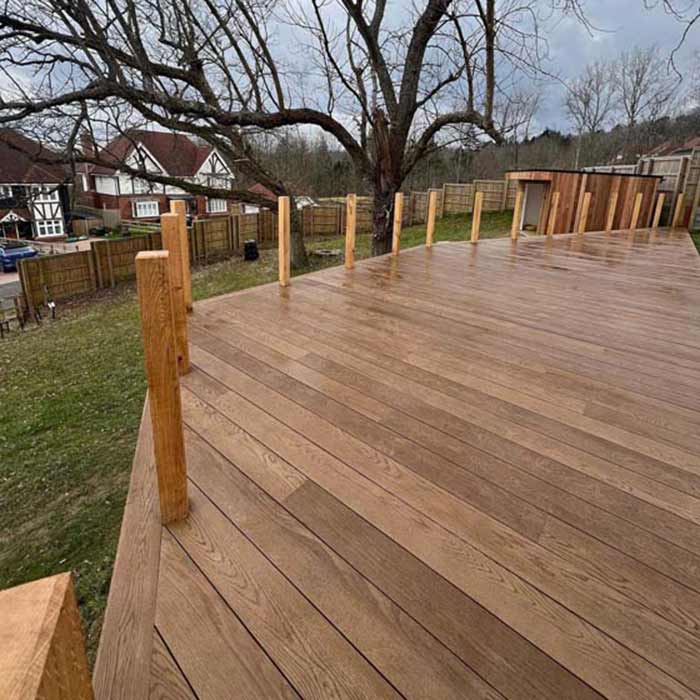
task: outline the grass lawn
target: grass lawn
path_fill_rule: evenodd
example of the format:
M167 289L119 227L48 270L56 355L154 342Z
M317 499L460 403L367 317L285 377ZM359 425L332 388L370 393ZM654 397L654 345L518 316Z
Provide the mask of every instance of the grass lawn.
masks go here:
M0 589L70 569L76 576L78 594L91 660L95 655L118 536L145 388L138 314L133 284L105 291L102 298L59 304L60 319L22 333L14 332L0 344ZM193 273L193 297L198 300L277 279L277 251L265 250L254 264L236 258ZM470 216L456 216L437 221L435 240L464 240L469 236ZM483 238L507 235L512 212L498 212L482 216ZM417 226L403 230L402 247L408 247L424 243L425 226ZM343 248L343 238L310 241L308 248ZM370 236L358 235L356 258L369 256ZM340 263L340 259L313 258L310 269Z
M700 232L695 232L690 234L693 241L699 254L700 254Z

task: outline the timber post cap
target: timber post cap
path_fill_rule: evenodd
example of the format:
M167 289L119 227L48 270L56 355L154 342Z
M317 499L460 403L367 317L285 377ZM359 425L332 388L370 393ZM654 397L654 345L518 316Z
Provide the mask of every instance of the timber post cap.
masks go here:
M142 251L137 254L135 259L138 263L138 261L154 259L167 259L169 256L169 251L165 250L154 250L152 251Z

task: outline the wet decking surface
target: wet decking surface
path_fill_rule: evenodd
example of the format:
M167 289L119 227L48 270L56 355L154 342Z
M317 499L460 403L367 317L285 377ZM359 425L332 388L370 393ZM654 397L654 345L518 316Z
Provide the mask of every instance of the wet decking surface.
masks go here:
M351 272L336 268L295 279L286 291L271 284L198 304L190 321L192 373L182 380L192 512L188 520L163 530L158 586L151 696L167 698L415 698L493 699L698 698L700 688L700 261L687 234L663 230L534 239L441 244L362 262Z

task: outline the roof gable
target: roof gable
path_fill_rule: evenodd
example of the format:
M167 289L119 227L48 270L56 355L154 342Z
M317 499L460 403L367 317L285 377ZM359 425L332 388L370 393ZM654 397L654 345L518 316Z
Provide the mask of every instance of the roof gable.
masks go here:
M67 168L60 161L60 155L12 129L0 129L0 183L7 184L59 184L67 180L69 175ZM48 160L53 162L36 162L40 159L44 161Z

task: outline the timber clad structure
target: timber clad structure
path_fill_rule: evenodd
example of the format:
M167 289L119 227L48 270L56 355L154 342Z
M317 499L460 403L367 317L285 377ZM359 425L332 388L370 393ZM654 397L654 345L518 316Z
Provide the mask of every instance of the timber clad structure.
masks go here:
M610 229L626 229L630 227L637 193L642 195L638 223L639 228L650 224L660 177L631 174L615 174L560 170L509 171L507 178L516 182L523 195L523 204L520 214L519 230L534 230L541 234L549 232L554 234L605 230L608 222L608 215L612 216ZM586 219L580 227L585 193L590 193L590 205L586 208ZM558 205L552 208L553 195L559 191ZM611 215L611 201L614 208Z

